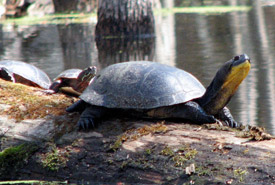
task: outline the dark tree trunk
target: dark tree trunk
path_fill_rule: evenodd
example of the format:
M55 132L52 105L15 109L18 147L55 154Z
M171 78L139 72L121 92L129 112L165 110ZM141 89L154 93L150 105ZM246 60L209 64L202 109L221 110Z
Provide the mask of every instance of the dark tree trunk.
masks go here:
M77 4L77 0L53 0L54 5L55 9L55 12L67 12L76 11L77 9L76 10Z
M151 0L112 0L114 1L106 0L98 0L98 22L96 26L96 36L100 38L120 37L137 37L152 36L154 33L154 20L152 8L152 4Z

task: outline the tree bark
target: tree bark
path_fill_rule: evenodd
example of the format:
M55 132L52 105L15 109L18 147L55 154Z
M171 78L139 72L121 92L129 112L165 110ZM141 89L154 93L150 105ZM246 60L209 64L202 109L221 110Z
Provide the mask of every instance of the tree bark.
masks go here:
M119 37L143 37L152 36L154 33L154 20L152 8L152 0L116 0L112 1L106 0L98 0L98 22L96 26L96 36L101 38Z

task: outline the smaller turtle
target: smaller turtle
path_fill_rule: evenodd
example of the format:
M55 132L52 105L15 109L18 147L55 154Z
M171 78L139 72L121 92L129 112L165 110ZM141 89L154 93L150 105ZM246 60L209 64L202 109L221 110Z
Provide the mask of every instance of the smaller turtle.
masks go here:
M51 85L47 91L47 93L52 94L59 92L57 91L62 91L63 93L78 96L83 92L90 83L94 76L96 75L97 69L95 66L91 66L83 70L79 69L70 69L66 70L61 73L55 78L53 83Z
M31 86L47 89L49 88L51 84L51 80L45 72L38 68L33 65L24 62L11 60L2 60L4 61L0 61L0 78L5 79L3 80L11 81L15 83L20 83Z

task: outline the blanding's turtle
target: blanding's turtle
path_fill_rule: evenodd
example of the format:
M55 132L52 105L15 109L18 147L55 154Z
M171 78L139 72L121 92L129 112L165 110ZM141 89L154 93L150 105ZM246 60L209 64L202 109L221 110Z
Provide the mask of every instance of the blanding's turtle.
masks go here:
M141 61L127 62L115 64L109 66L100 72L82 94L79 101L67 108L67 112L82 112L78 124L79 128L88 128L94 126L95 120L101 118L108 113L115 111L124 112L131 114L160 119L172 118L188 120L192 122L200 124L205 123L213 123L220 121L231 127L238 127L239 125L233 118L228 108L225 107L237 89L240 84L246 77L250 69L250 58L245 54L233 58L224 64L217 72L210 85L205 89L201 83L191 74L183 70L154 62Z

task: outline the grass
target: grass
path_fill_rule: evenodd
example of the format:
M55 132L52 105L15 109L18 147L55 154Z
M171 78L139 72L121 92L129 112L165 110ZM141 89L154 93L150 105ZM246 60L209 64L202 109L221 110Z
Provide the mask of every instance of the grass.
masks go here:
M165 14L174 13L188 13L205 14L219 14L233 12L240 11L245 12L250 10L252 8L249 6L202 6L200 7L182 7L166 8L159 10L157 10L157 13Z
M90 13L92 14L58 14L46 15L41 17L35 16L27 16L16 18L11 18L5 19L0 21L0 24L9 25L9 24L18 25L33 25L42 24L40 25L47 24L61 24L80 23L86 23L90 22L97 17L95 13Z
M40 185L38 184L45 185L55 185L64 184L68 184L68 182L66 181L50 181L34 180L16 180L14 181L2 181L1 180L0 185L3 184L7 185L8 184L17 184L15 185L22 184L36 184Z

